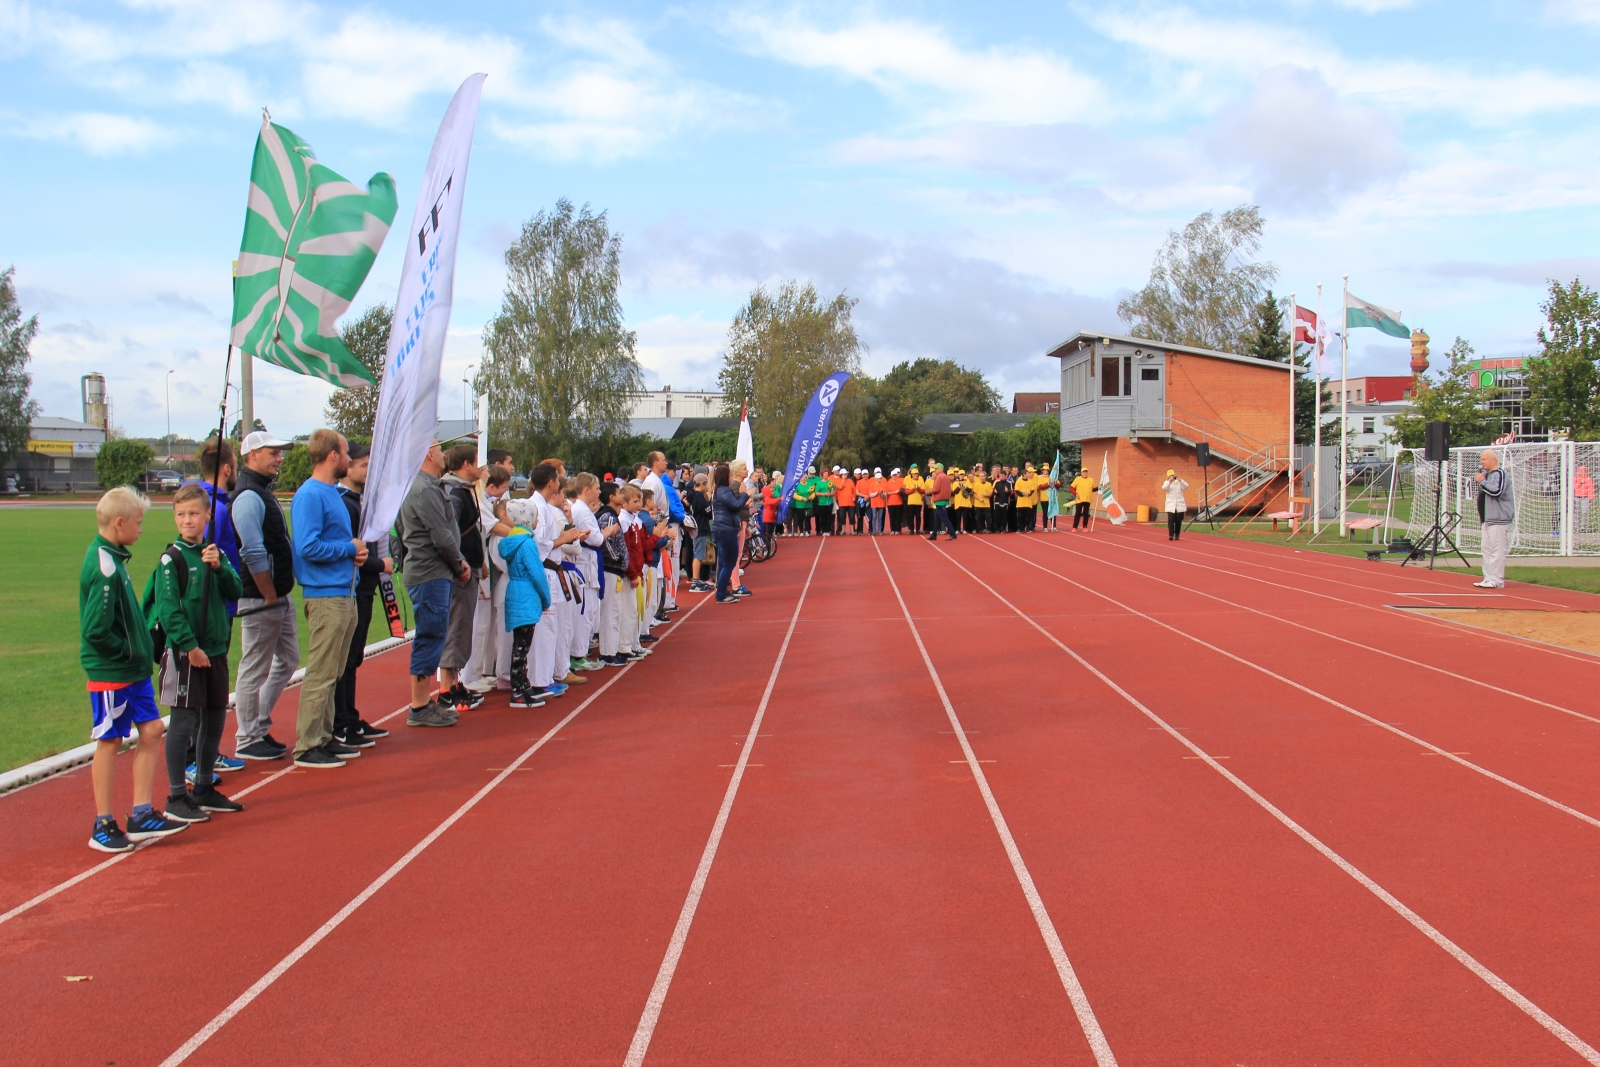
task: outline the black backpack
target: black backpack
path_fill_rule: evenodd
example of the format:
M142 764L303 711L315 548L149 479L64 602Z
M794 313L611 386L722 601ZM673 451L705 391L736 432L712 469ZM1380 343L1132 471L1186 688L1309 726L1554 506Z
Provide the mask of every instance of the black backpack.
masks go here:
M164 629L156 617L155 606L155 585L159 570L159 563L157 568L152 570L142 601L142 606L150 633L155 665L161 664L168 642ZM185 557L173 542L163 550L163 554L170 557L178 587L180 596L187 595L188 567Z

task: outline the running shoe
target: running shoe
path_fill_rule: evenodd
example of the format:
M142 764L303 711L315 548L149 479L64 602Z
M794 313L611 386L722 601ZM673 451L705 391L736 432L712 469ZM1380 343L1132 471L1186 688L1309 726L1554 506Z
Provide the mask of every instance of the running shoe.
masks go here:
M214 773L226 773L240 771L245 767L243 760L231 757L218 753L214 762Z
M680 606L674 604L669 606L665 609L667 613L675 613L681 610Z
M568 686L562 683L554 681L545 689L549 696L556 697L561 697L567 692Z
M91 849L109 853L119 853L131 851L135 846L124 833L114 818L97 818L88 844Z
M358 748L344 744L336 739L330 739L321 747L331 754L341 759L347 760L360 757L361 753Z
M210 816L196 804L187 793L177 797L169 797L166 803L165 815L167 819L188 824L209 821Z
M465 688L473 692L480 694L485 694L495 688L495 679L491 678L483 678L475 682L465 684Z
M603 668L604 664L597 659L591 658L586 658L572 661L571 669L575 671L583 671L585 672L598 670Z
M608 657L606 656L601 656L601 662L607 666L618 667L625 666L630 660L629 656L619 653Z
M423 727L446 727L455 725L457 720L453 712L448 712L435 701L431 701L421 708L411 708L407 718L406 726Z
M742 585L730 591L734 594L733 595L741 597L748 597L753 595L753 591Z
M196 782L197 772L197 768L196 764L191 764L186 768L185 775L185 779L188 785L194 786ZM214 771L212 777L212 784L215 785L221 781L220 775Z
M654 644L661 639L655 635L642 635L639 640L643 644Z
M651 651L647 649L637 649L624 654L629 661L635 661L643 659L651 655Z
M362 736L373 739L381 739L389 736L389 731L373 725L363 720L359 720L359 729Z
M471 710L481 705L484 699L483 694L472 690L459 682L448 692L449 700L445 700L446 694L440 694L440 704L451 704L459 710L464 706L466 710Z
M232 813L244 811L244 806L213 789L195 795L191 802L197 806L202 812L225 812Z
M307 751L295 757L294 766L310 769L328 769L344 766L344 761L321 746Z
M127 838L134 842L170 836L187 828L187 824L167 819L161 814L151 810L137 816L130 816L126 834Z
M730 594L726 597L718 596L715 603L722 604L736 604L741 602L738 596Z
M365 735L357 727L348 729L342 732L334 731L334 739L344 746L360 749L375 747L376 741Z
M532 691L523 691L517 693L511 698L510 707L516 709L543 707L546 701Z
M664 614L657 614L653 621L655 625L664 625L670 622L670 619Z
M281 759L286 755L284 751L268 743L267 738L259 738L236 748L235 756L247 760L258 760L263 761Z

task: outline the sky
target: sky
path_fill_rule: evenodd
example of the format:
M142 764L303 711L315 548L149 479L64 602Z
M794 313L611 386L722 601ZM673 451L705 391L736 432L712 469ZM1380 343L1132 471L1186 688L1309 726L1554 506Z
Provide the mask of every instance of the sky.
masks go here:
M464 375L481 357L481 329L500 307L504 250L526 220L563 197L605 212L622 241L623 305L651 387L713 388L728 322L754 286L796 277L853 297L868 372L927 355L982 369L1002 392L1059 387L1050 347L1083 329L1125 333L1115 302L1143 284L1164 236L1201 212L1259 203L1267 221L1262 257L1281 270L1275 290L1337 310L1341 284L1431 333L1436 360L1458 335L1487 357L1531 353L1547 279L1600 275L1600 72L1600 0L1217 0L1213 2L725 4L384 3L181 0L0 4L0 266L13 265L25 314L38 314L33 390L45 414L79 418L79 375L105 374L117 425L154 437L171 431L201 437L217 419L229 320L229 271L241 234L250 160L263 109L312 144L323 164L361 184L379 170L393 175L406 219L445 103L467 74L487 72L468 186L440 411L460 416ZM315 428L330 386L258 363L256 414L281 435ZM1408 344L1367 330L1351 341L1351 374L1407 374ZM395 296L402 249L392 233L351 312Z

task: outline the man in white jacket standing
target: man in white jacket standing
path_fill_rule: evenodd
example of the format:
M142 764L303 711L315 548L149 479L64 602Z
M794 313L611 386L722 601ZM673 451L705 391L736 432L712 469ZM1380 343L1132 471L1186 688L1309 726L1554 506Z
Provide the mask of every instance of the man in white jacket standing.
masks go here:
M1479 488L1477 503L1481 524L1483 571L1482 580L1473 584L1478 587L1496 589L1504 587L1510 528L1515 516L1515 503L1511 479L1500 465L1498 454L1492 448L1483 452L1480 459L1481 469L1475 478Z
M1185 492L1190 483L1180 478L1173 469L1169 469L1161 487L1165 494L1164 510L1167 516L1169 541L1176 541L1180 539L1183 521L1187 508Z

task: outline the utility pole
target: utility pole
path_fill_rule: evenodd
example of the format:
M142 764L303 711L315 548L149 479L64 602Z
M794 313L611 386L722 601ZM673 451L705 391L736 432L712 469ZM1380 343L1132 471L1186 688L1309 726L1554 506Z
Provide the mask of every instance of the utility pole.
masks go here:
M166 407L167 411L167 441L166 458L169 465L171 464L172 448L172 438L170 392L170 377L175 373L175 369L169 369L165 378Z

